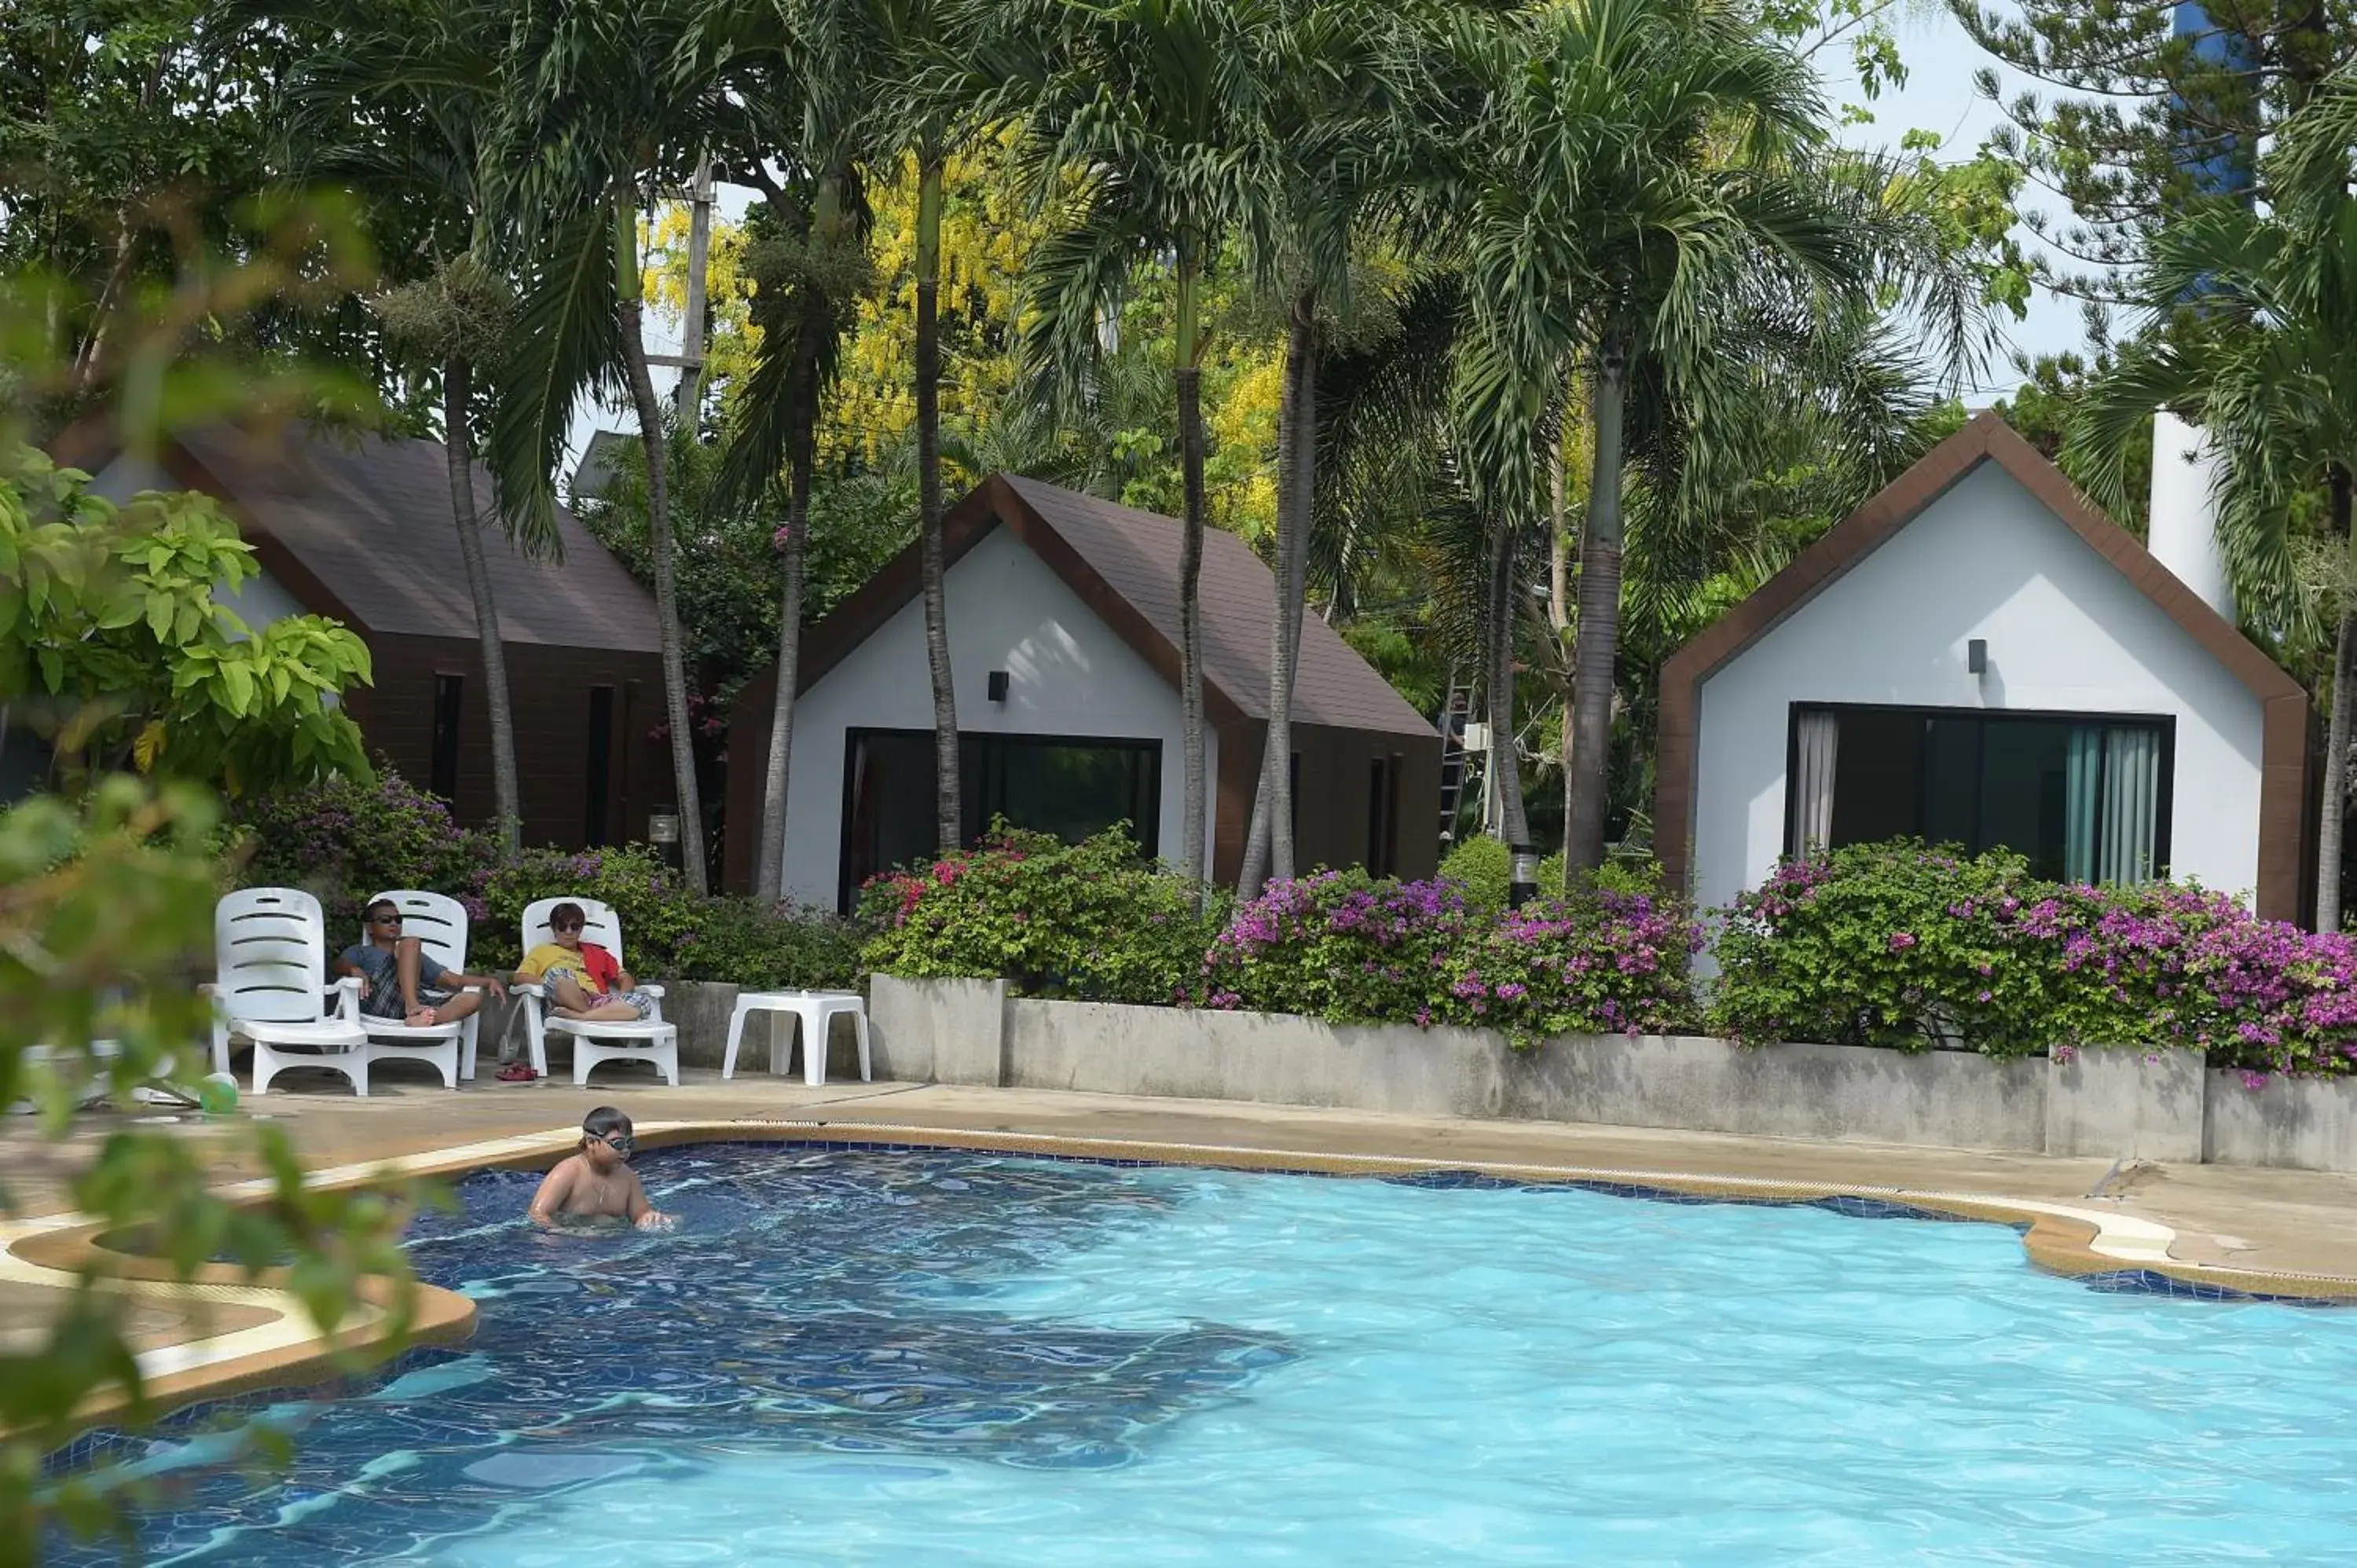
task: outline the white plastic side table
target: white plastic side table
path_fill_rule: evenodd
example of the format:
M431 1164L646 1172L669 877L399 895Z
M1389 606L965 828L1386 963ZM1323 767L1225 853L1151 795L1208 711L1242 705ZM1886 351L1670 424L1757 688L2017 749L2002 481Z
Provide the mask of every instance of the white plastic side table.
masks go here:
M732 1013L724 1060L723 1079L733 1079L747 1019L757 1012L790 1013L798 1018L806 1086L821 1086L824 1083L830 1024L834 1015L847 1014L855 1018L861 1080L872 1081L870 1040L863 997L856 992L803 991L800 992L739 993ZM772 1075L786 1075L791 1066L792 1045L773 1042L770 1055Z

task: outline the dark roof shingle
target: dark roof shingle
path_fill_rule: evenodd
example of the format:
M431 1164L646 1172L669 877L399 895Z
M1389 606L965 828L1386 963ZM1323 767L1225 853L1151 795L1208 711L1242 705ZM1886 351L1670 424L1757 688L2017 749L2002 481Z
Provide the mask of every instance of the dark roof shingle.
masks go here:
M993 476L949 510L944 519L945 543L952 564L996 527L1006 526L1078 593L1083 602L1175 687L1179 667L1178 574L1183 526L1176 520L1032 480L1001 474ZM1207 531L1200 582L1207 710L1216 724L1238 717L1265 720L1276 600L1275 576L1241 538L1213 528ZM1293 707L1296 722L1378 733L1430 736L1434 727L1322 619L1305 618ZM911 544L805 636L800 675L805 691L920 595L919 548Z
M1034 480L1006 474L1006 485L1174 649L1179 639L1178 584L1182 526L1179 521ZM1268 717L1273 631L1277 611L1276 578L1243 539L1221 529L1206 529L1200 583L1205 680L1249 718ZM1295 722L1378 732L1426 735L1435 727L1325 622L1308 614L1304 618L1294 700Z
M178 444L213 480L242 526L274 541L342 602L363 629L382 633L472 639L477 633L455 530L445 448L435 441L361 436L293 425L281 436L259 438L225 429L181 436ZM652 597L567 510L557 510L563 560L530 558L512 546L490 510L490 476L477 464L474 493L485 514L485 555L505 641L648 652L660 650L659 632Z

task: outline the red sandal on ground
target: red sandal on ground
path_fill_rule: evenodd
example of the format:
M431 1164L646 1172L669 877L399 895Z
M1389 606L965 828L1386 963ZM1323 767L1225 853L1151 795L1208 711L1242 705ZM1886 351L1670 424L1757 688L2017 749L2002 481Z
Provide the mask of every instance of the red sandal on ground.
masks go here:
M541 1075L526 1062L520 1059L507 1063L496 1075L501 1082L522 1083L533 1081Z

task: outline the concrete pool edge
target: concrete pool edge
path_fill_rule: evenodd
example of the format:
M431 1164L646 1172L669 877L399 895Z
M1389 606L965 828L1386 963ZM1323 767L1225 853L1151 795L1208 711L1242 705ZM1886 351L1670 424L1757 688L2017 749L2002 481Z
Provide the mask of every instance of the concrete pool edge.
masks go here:
M2031 1265L2068 1277L2147 1275L2204 1292L2328 1304L2357 1304L2357 1277L2240 1268L2170 1257L2178 1231L2153 1220L2078 1205L1860 1183L1706 1176L1675 1171L1408 1155L1323 1153L1243 1144L1184 1143L834 1120L762 1119L640 1122L641 1147L772 1141L929 1148L1349 1176L1464 1172L1516 1182L1583 1184L1724 1201L1794 1204L1854 1197L1956 1219L2016 1226ZM103 1245L104 1224L70 1214L0 1223L0 1281L70 1288L83 1265L102 1262L110 1289L175 1305L230 1304L271 1312L269 1321L140 1351L149 1415L269 1389L316 1387L366 1370L386 1348L388 1320L382 1292L373 1293L359 1317L329 1338L314 1331L294 1294L267 1283L248 1283L229 1265L210 1266L188 1284L169 1280L160 1263ZM566 1126L313 1170L307 1179L317 1187L348 1187L415 1177L456 1177L490 1168L543 1168L577 1146L578 1127ZM468 1298L421 1282L404 1349L457 1344L472 1336L476 1307ZM116 1395L88 1407L77 1420L82 1429L127 1414L128 1402ZM222 1187L222 1197L252 1203L268 1196L268 1183L250 1180Z

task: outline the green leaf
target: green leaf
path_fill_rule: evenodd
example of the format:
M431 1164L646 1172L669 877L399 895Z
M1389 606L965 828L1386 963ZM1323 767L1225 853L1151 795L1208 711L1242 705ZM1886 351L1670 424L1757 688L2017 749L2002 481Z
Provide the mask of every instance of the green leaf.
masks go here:
M225 701L223 705L235 716L242 718L250 712L254 693L253 678L250 669L243 663L224 661L220 668Z

